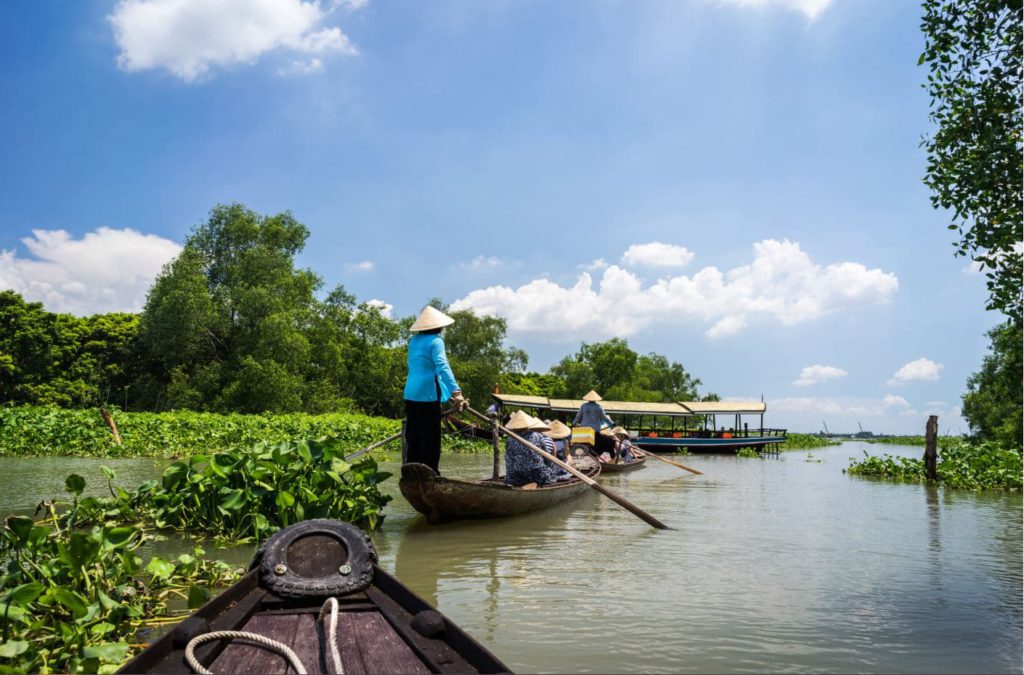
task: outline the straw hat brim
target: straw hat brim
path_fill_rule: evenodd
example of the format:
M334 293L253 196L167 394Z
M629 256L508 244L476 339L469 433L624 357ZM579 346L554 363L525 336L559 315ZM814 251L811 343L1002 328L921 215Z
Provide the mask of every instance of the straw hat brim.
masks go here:
M516 411L511 416L505 427L513 431L524 431L529 429L532 422L531 418L527 414L520 411Z
M598 402L604 399L600 396L596 391L592 390L585 394L582 398L582 400L590 402Z
M555 440L560 440L569 437L572 433L570 428L557 419L551 423L550 428L546 435Z
M418 332L443 328L454 323L454 319L433 307L429 305L422 310L420 314L414 322L409 328L410 332Z
M535 417L531 417L531 423L528 428L532 431L538 431L545 432L550 430L550 426L541 420Z

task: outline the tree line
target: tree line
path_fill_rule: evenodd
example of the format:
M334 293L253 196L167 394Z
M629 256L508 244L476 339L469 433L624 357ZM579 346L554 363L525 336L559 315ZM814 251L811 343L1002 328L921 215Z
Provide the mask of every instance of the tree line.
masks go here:
M357 411L375 415L400 417L406 370L406 348L413 316L391 319L374 304L359 301L341 285L325 292L320 276L294 264L310 232L288 212L266 217L238 204L215 206L206 222L193 229L180 254L156 277L141 314L116 313L82 317L52 313L12 291L0 291L0 399L2 403L70 406L116 405L126 410L153 411L182 409L222 412L310 412ZM650 401L694 399L700 382L680 365L659 354L638 355L623 339L582 345L578 353L565 357L546 374L527 372L528 354L506 343L507 326L504 319L451 310L438 298L429 302L457 319L445 332L449 360L464 391L475 402L485 402L496 385L509 392L576 398L594 387L610 398Z

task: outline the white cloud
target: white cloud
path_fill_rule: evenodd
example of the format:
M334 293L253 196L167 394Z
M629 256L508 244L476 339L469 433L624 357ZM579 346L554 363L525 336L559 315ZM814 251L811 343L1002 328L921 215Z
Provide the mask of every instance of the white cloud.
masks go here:
M709 265L689 276L666 277L648 285L632 272L613 264L604 269L597 284L589 272L582 272L572 286L564 286L547 279L536 279L519 287L495 286L474 290L452 304L452 309L472 309L481 314L501 316L507 320L511 332L547 334L575 341L583 336L592 340L613 336L626 337L657 323L711 323L705 334L712 339L738 333L755 319L769 319L788 326L815 320L835 311L888 302L899 286L896 275L849 261L824 266L814 263L796 242L767 240L753 245L753 262L724 272Z
M886 383L890 385L900 385L915 381L931 381L938 380L940 371L944 368L943 364L934 362L926 358L922 357L906 364L899 369Z
M883 399L883 406L887 408L896 407L909 408L910 405L907 399L898 395L890 395L885 396Z
M504 259L499 257L478 255L469 262L464 262L459 264L460 268L473 271L484 269L492 269L500 267L508 262Z
M317 58L313 58L308 60L294 60L287 65L279 69L278 72L283 75L294 74L308 74L323 71L323 63L321 59Z
M20 240L35 258L20 258L14 250L0 250L0 288L14 290L30 301L41 301L49 311L83 315L116 311L135 312L141 310L148 290L163 266L181 251L179 244L155 235L144 235L134 230L102 227L77 239L64 230L32 230L32 236Z
M755 8L775 7L802 12L809 20L814 20L831 4L832 0L715 0L720 3Z
M599 271L605 269L609 266L604 258L598 258L588 263L577 265L577 268L589 272Z
M623 255L621 260L623 264L630 266L644 266L668 268L680 268L685 266L694 259L694 254L684 247L676 245L654 242L644 244L635 244L630 246Z
M117 61L119 67L128 72L163 68L186 82L200 81L214 68L254 62L264 53L279 49L310 55L321 55L332 52L351 55L359 53L340 28L322 25L337 4L325 9L318 0L120 0L108 18L120 50ZM366 3L349 2L347 8L356 9Z
M807 386L819 383L827 380L845 376L848 374L845 370L832 366L819 365L808 366L803 368L798 379L792 383L797 386Z
M387 318L391 318L394 306L379 299L370 299L365 304L371 307L375 307L380 311L381 315Z
M375 270L375 263L371 261L361 261L359 262L351 262L345 263L345 269L350 272L369 272Z

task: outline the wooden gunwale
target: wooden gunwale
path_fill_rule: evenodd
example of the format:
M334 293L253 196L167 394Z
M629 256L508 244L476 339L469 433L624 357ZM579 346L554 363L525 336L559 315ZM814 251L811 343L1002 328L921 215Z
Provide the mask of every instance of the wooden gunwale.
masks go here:
M439 524L460 519L483 519L513 516L550 507L581 495L587 491L589 486L581 480L576 479L530 489L525 489L504 484L502 478L470 481L439 476L423 464L405 464L402 468L402 475L399 485L402 494L416 510L425 515L430 524ZM600 472L600 467L595 465L587 474L591 478L596 478Z
M617 473L633 471L642 468L647 460L647 456L641 456L627 463L600 462L601 470L602 474L613 473Z
M363 591L339 597L339 626L339 641L346 673L350 675L379 672L460 673L504 673L510 671L491 652L442 614L444 630L435 637L426 637L412 627L412 621L420 612L437 611L391 575L375 565L373 583ZM192 673L183 656L189 632L240 630L259 633L286 644L295 650L310 673L325 673L323 629L316 618L325 598L281 599L258 586L259 570L254 569L121 667L118 673ZM219 640L197 647L197 660L219 675L248 672L275 673L292 672L276 653L243 643Z

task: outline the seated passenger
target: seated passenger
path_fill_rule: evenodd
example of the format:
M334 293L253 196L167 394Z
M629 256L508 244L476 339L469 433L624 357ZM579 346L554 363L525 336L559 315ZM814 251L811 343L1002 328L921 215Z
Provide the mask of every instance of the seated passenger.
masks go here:
M624 463L633 462L636 458L635 447L631 440L629 432L621 427L615 427L612 432L618 440L616 448L618 455Z
M570 444L569 439L571 435L571 429L557 419L549 423L550 430L544 433L554 441L555 454L558 458L571 464L572 458L568 448Z
M543 457L512 437L507 437L505 446L506 484L516 487L534 484L541 486L557 481L562 473L560 468L546 461ZM541 449L545 449L545 440L552 441L540 432L548 430L548 426L521 411L516 411L505 426L511 431Z

